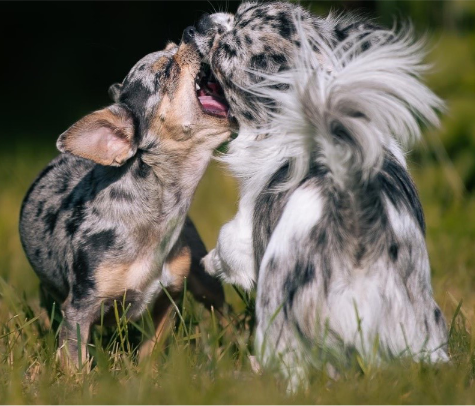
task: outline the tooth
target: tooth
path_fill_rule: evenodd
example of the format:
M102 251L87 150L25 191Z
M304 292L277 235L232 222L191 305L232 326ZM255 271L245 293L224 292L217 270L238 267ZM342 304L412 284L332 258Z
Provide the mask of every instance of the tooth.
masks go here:
M196 90L200 90L200 87L197 83L195 84Z

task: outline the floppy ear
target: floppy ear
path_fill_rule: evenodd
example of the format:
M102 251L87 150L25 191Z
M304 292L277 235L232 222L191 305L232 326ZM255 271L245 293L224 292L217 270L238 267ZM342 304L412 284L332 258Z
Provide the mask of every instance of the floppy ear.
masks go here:
M93 161L102 165L119 166L134 155L137 149L135 143L134 134L135 130L132 117L129 111L119 105L116 104L92 113L86 116L73 125L59 137L56 146L62 152L68 152L73 154Z
M122 84L118 83L115 83L109 87L108 92L109 97L116 103L120 102L119 101L120 94L122 89Z

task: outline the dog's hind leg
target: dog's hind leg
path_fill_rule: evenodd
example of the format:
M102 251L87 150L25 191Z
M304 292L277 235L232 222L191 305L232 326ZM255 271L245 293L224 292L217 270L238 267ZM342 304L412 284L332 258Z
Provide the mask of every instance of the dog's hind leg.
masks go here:
M180 240L164 266L162 281L167 292L161 291L153 306L152 314L155 330L154 337L142 345L139 351L139 358L142 360L148 356L162 337L170 323L170 314L173 308L173 304L170 298L174 301L178 299L184 288L185 278L187 279L187 288L193 295L196 300L202 303L209 309L215 309L219 321L224 327L227 323L223 316L227 313L228 307L225 303L224 291L220 282L214 277L206 273L201 263L201 259L208 253L195 227L189 218L187 218Z
M144 361L148 357L149 357L155 347L161 340L164 333L171 324L170 315L173 308L172 302L168 296L164 291L161 291L153 306L152 313L152 317L155 329L153 337L142 344L139 350L139 357L140 361ZM172 299L176 300L178 297L177 293L169 292Z

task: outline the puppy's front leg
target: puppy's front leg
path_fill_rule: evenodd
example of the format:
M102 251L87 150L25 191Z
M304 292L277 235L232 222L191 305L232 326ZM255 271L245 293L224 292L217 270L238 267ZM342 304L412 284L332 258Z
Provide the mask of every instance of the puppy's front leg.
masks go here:
M226 282L238 285L247 290L252 288L256 279L256 273L254 261L254 254L252 242L252 217L244 211L240 210L234 219L221 228L216 248L210 251L208 255L203 259L203 264L207 272L212 275L216 275L222 278Z

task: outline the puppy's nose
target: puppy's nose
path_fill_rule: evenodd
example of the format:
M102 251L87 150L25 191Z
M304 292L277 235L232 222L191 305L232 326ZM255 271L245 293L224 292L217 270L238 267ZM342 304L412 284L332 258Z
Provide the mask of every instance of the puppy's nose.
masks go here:
M213 22L208 13L204 13L197 24L197 31L201 34L205 34L209 29L213 27Z
M182 38L183 42L188 43L194 40L195 32L195 28L192 26L188 26L190 27L185 28Z

